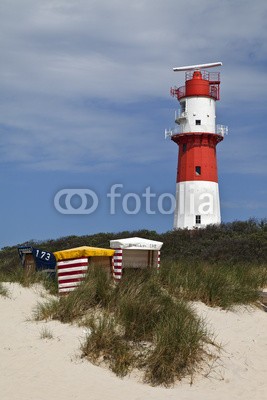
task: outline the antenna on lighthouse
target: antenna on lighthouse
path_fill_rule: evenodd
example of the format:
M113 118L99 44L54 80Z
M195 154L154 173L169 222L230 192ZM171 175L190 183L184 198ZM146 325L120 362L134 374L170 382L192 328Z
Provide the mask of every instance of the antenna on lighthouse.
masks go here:
M222 66L222 62L217 62L213 63L201 64L188 66L178 67L173 68L173 71L183 71L198 70L204 68L210 68L218 66Z

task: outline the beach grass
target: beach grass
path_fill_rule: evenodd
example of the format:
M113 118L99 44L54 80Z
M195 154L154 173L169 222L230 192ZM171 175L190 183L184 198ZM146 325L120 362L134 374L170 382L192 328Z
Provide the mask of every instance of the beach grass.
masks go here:
M174 303L162 317L155 328L155 346L149 355L146 361L145 381L155 386L160 385L169 386L174 384L176 380L181 380L184 376L189 375L193 377L198 367L205 357L205 343L207 343L209 334L208 333L204 321L197 317L187 304L182 301Z
M78 289L72 291L67 295L54 298L42 303L38 303L34 310L34 317L36 320L49 319L56 319L64 323L72 322L84 316L87 312L89 310L97 306L103 307L108 306L112 290L111 280L110 279L102 268L91 267L88 271L86 278L77 288Z
M2 283L1 281L0 283L0 296L5 297L9 297L10 295L9 291Z
M160 279L163 286L170 294L178 298L190 301L200 301L212 307L216 306L228 309L239 304L248 304L255 303L259 297L258 289L267 285L267 265L239 264L233 265L225 263L210 264L203 262L198 262L194 263L187 261L182 262L164 262L160 271Z
M193 374L197 364L204 359L204 351L205 343L210 340L205 325L185 301L173 299L161 286L160 281L156 273L145 271L129 273L119 285L114 285L112 281L106 277L106 272L92 268L85 281L74 291L67 296L63 296L58 299L53 299L37 305L34 312L35 319L58 319L63 322L76 322L88 328L90 332L81 346L82 357L86 357L90 361L99 365L103 363L119 376L123 376L135 368L143 370L145 381L153 385L171 386L176 379L180 379L188 374ZM165 373L169 367L169 372Z
M77 323L88 328L90 332L81 345L81 355L97 365L104 364L119 376L124 376L135 368L142 370L144 381L154 386L158 385L169 386L186 376L193 376L208 357L206 352L207 344L213 343L212 335L208 332L205 322L198 317L190 305L190 301L201 301L209 306L229 309L235 305L255 303L259 297L258 288L267 284L267 271L264 265L245 265L213 264L201 262L172 262L164 261L159 272L152 270L128 270L119 284L114 284L103 269L98 267L91 267L84 282L68 295L53 298L37 305L34 311L35 320L57 319L65 323Z
M0 281L18 282L25 287L41 282L55 296L37 304L34 310L34 319L39 320L58 320L64 323L76 323L87 328L88 333L81 345L81 356L98 365L104 364L120 377L124 376L136 368L142 371L144 381L152 385L172 386L176 381L188 376L193 377L195 373L210 356L207 352L207 345L214 344L211 333L207 329L205 321L199 318L192 307L191 302L200 301L211 307L218 307L229 310L237 305L256 304L259 298L259 290L267 286L267 221L251 221L236 221L230 224L223 224L193 231L179 230L159 234L153 231L123 232L116 234L100 233L96 235L80 237L73 236L43 243L43 247L50 251L90 244L101 247L108 247L110 239L115 238L136 236L159 240L164 243L160 270L125 270L121 283L115 284L102 268L90 266L85 281L67 295L58 296L58 289L56 280L40 272L26 273L18 263L17 248L5 248L0 253Z
M91 362L97 365L101 365L102 362L109 367L117 376L124 377L136 364L136 358L133 348L120 332L120 330L114 317L108 313L104 313L100 316L90 319L90 324L87 319L87 326L90 325L90 334L88 334L81 346L82 358L86 357Z
M53 335L52 331L47 328L48 327L43 327L40 332L40 339L53 339L54 336Z
M57 281L55 278L55 274L49 274L45 272L39 271L31 271L28 273L19 265L15 265L15 267L7 270L0 269L0 280L3 282L16 282L25 287L29 287L33 285L38 283L42 284L49 293L54 295L58 293L58 286Z

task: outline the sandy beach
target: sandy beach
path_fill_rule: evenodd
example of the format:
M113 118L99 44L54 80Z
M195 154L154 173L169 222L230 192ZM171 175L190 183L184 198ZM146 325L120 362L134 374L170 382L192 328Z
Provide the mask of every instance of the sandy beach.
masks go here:
M43 301L43 290L38 286L28 289L15 284L3 284L9 289L10 298L0 297L0 392L1 400L45 400L50 399L65 400L84 399L101 400L105 399L114 400L143 400L147 399L160 400L178 399L183 400L223 400L227 399L258 400L266 399L267 393L267 313L259 309L250 307L228 312L208 307L199 302L194 305L198 313L205 319L217 342L224 347L208 376L198 375L191 386L188 380L179 382L173 388L151 387L138 381L137 376L120 379L106 369L95 366L79 358L79 346L85 335L84 329L53 321L47 322L32 322L32 310L38 301ZM50 339L40 338L45 327L54 336Z

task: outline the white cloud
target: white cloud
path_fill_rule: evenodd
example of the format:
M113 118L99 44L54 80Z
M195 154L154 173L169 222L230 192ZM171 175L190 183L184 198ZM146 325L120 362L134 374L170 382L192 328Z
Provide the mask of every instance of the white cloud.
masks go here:
M168 90L171 85L183 83L183 75L173 74L171 68L176 65L217 61L223 61L222 78L222 103L219 107L231 108L237 104L250 103L251 111L255 108L259 109L266 100L266 70L263 66L266 61L266 25L267 7L265 1L214 1L141 0L130 3L120 0L109 1L65 0L10 0L1 2L0 29L1 62L0 67L0 92L1 160L21 163L30 168L61 170L110 167L128 159L144 162L163 158L158 145L150 140L152 133L161 139L161 127L158 122L163 105L156 101L169 102ZM251 147L247 139L242 142L243 153L237 155L240 166L245 160L245 155ZM263 157L262 144L255 144L254 157ZM233 148L229 159L232 164L235 152ZM155 112L146 113L151 104ZM255 164L255 173L262 169ZM131 106L139 111L133 114Z
M267 176L266 161L267 138L265 133L264 124L264 113L260 122L259 120L258 113L250 107L249 108L245 108L240 111L237 110L239 120L239 124L229 128L229 134L225 137L223 142L219 144L218 148L219 168L220 172L244 174L248 175L255 174L253 175ZM247 123L246 115L250 116L251 121Z

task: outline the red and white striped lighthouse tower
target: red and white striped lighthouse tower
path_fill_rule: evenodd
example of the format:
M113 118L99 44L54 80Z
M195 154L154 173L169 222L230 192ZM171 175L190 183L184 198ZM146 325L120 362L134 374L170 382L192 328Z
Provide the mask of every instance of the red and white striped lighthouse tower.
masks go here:
M185 71L185 86L171 88L171 94L177 98L180 104L180 109L175 116L175 121L179 127L172 130L165 131L165 136L169 136L179 147L176 192L176 206L174 218L174 228L186 228L190 229L207 226L209 224L217 224L221 222L216 153L216 146L222 140L228 128L222 125L216 125L215 103L220 97L220 74L216 72L209 72L205 69L222 65L221 62L216 63L174 68L173 71Z

